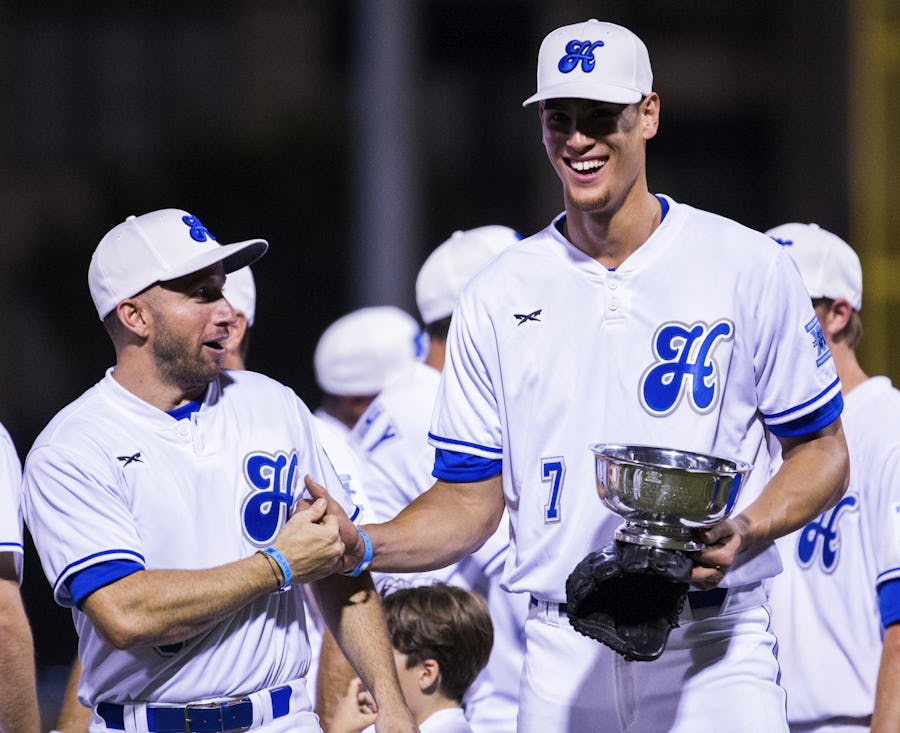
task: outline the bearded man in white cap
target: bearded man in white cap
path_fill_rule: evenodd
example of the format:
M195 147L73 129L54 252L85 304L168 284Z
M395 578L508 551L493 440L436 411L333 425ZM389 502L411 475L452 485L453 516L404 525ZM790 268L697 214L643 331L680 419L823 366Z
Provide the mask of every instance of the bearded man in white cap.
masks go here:
M840 499L848 482L847 450L840 421L841 387L803 283L786 252L764 234L648 190L646 149L659 128L661 107L646 46L631 30L612 23L589 20L557 29L546 36L538 54L537 92L523 103L535 107L547 156L562 185L564 210L547 228L501 253L464 287L453 315L441 385L428 438L436 450L433 486L389 522L358 528L344 522L345 567L402 573L454 563L484 544L509 510L511 549L502 575L505 588L532 598L517 726L528 733L601 731L686 733L711 724L743 733L787 730L784 692L777 684L778 668L762 581L779 570L775 539L804 525ZM729 517L692 528L681 550L654 547L655 533L622 533L623 517L600 502L594 445L628 446L622 453L647 455L647 447L746 470ZM671 578L683 594L674 599L670 585L655 584L667 602L632 590L655 574ZM769 475L767 434L776 434L785 458L777 474Z
M886 732L900 730L900 526L896 513L900 504L900 393L885 376L868 376L858 362L856 351L862 335L862 270L859 258L847 242L814 224L787 223L767 231L798 266L841 381L845 407L843 415L851 466L849 490L837 505L795 532L777 540L785 571L773 578L770 589L773 628L779 640L778 654L782 672L781 683L787 692L787 711L792 733Z
M160 733L175 731L320 731L304 682L310 656L299 584L312 584L325 617L376 694L384 730L411 731L415 729L401 694L376 594L366 574L332 575L342 548L336 520L325 515L324 503L302 501L304 475L322 479L352 517L357 512L318 441L309 410L289 388L252 371L223 371L224 346L236 313L222 293L227 273L248 265L264 254L269 244L259 239L221 245L197 217L175 208L130 217L107 233L95 249L87 276L96 311L115 347L116 361L102 380L57 415L37 439L26 461L23 483L26 519L57 602L73 609L82 668L78 699L92 709L91 730Z

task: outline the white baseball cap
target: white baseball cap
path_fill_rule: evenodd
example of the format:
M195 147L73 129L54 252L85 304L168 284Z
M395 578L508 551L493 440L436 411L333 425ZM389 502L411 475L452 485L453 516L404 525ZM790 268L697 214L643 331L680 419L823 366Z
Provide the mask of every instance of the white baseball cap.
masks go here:
M524 101L523 106L539 101L556 98L574 98L624 104L636 103L652 91L652 72L647 48L640 38L626 28L612 23L591 19L584 22L558 28L547 35L540 46L537 70L537 93Z
M417 305L423 322L429 324L451 316L463 286L496 255L508 246L522 239L521 235L511 228L499 225L489 225L463 231L457 231L431 252L418 272L415 288Z
M787 223L766 231L768 235L783 245L797 266L811 298L846 299L856 311L861 308L862 290L862 270L859 258L852 248L844 240L814 224Z
M137 216L131 216L108 232L102 239L93 253L88 272L89 290L101 321L123 300L139 293L151 285L184 276L222 261L226 274L250 264L260 258L268 250L268 243L262 238L220 245L197 217L178 209L164 209Z
M227 275L223 293L235 310L244 314L247 320L247 324L252 327L255 319L256 291L255 282L250 267L249 266L233 271Z
M425 353L424 336L417 321L405 311L395 306L374 306L359 309L342 316L325 329L316 346L313 357L316 380L322 391L336 395L368 396L377 394L414 361L421 360Z

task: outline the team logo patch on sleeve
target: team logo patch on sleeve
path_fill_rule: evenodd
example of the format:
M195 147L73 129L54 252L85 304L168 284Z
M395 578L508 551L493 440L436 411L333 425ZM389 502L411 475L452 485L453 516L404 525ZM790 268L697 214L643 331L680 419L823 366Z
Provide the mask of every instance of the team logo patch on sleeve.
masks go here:
M830 351L828 347L826 338L817 317L815 317L804 326L805 330L811 337L813 346L816 351L816 362L817 366L821 366L831 358Z
M257 546L267 546L275 538L288 516L293 503L298 476L298 460L296 451L290 453L280 452L273 454L258 452L249 454L244 460L244 477L253 490L246 498L243 504L241 515L244 532L250 542Z
M654 336L652 347L655 361L642 375L639 387L639 395L642 406L654 416L663 416L671 413L684 398L693 411L704 414L712 410L718 402L721 389L719 372L713 357L714 352L721 343L732 340L734 335L734 324L727 320L721 320L709 325L699 322L689 326L677 322L663 323Z

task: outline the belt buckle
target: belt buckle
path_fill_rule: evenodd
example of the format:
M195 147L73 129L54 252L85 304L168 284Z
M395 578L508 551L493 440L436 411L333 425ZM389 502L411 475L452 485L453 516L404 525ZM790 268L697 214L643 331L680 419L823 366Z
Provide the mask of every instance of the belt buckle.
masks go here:
M219 733L224 733L224 717L222 713L222 705L219 703L189 703L184 706L184 711L185 729L186 733L193 733L191 726L190 710L194 709L213 710L218 710Z

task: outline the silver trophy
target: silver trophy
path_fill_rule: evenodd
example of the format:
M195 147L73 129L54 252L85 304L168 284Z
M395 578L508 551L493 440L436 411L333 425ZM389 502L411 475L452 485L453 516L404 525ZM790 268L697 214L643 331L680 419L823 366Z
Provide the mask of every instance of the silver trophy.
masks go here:
M626 520L617 530L614 538L623 542L665 549L695 551L703 548L703 544L694 538L692 530L713 526L728 517L735 504L744 478L752 468L750 464L692 452L639 445L596 444L590 447L594 454L597 490L602 501L608 508Z

